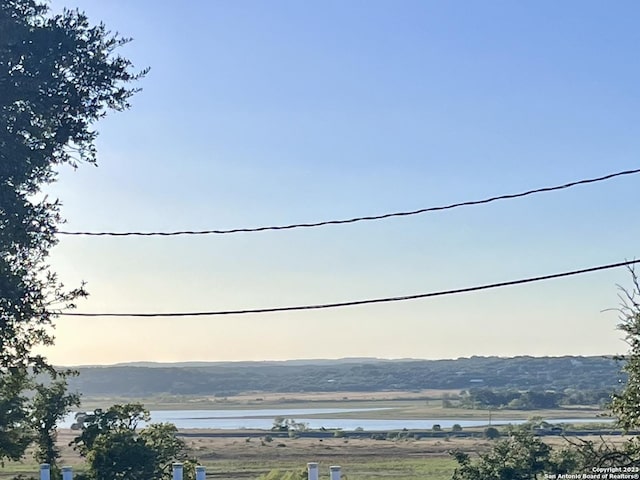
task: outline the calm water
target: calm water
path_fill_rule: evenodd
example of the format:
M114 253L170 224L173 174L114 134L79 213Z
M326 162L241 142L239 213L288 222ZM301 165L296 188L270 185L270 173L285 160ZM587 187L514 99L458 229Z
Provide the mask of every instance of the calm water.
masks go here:
M365 409L271 409L249 410L165 410L151 411L152 423L169 422L183 429L254 429L269 430L273 425L274 418L279 416L293 419L297 422L307 423L310 429L319 429L323 427L329 429L340 428L344 430L353 430L359 427L369 431L382 430L419 429L425 430L432 428L434 424L438 424L444 429L450 429L455 423L464 427L483 426L488 424L487 420L428 419L418 420L376 419L353 419L309 418L305 416L317 414L330 415L335 413L360 412L383 410L379 408L367 408ZM595 418L591 419L557 419L547 420L551 423L604 423L606 419ZM491 424L521 424L527 420L493 420ZM74 415L70 415L59 427L64 428L69 428L73 422Z

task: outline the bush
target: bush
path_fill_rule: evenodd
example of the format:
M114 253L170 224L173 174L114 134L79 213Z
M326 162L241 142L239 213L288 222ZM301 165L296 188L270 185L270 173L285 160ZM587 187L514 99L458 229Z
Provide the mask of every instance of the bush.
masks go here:
M500 432L494 427L489 427L484 430L484 437L488 439L492 440L496 439L500 437Z

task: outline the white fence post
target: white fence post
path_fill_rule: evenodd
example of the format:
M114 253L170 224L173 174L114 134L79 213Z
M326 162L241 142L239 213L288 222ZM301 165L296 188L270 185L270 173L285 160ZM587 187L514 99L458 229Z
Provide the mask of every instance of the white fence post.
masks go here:
M330 466L330 480L340 480L341 478L341 467L339 466Z
M183 480L183 464L181 463L173 463L173 480Z
M46 463L42 463L44 464L40 464L40 480L50 480L50 465Z
M73 471L71 466L63 466L62 469L62 480L72 480L73 478Z
M307 462L308 474L308 480L319 480L319 476L318 463L313 462L309 462L308 464Z
M196 476L196 480L206 480L206 470L204 466L196 466L195 468Z

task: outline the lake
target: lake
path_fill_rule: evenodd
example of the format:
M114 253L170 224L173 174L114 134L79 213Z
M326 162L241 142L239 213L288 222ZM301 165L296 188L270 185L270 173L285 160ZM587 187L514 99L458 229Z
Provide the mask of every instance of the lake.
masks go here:
M488 424L488 420L430 419L354 419L320 418L306 417L310 415L328 415L342 413L386 410L382 408L372 408L350 409L339 408L331 409L266 409L244 410L161 410L151 411L152 423L169 422L175 424L178 429L249 429L270 430L276 417L283 417L307 424L310 429L334 429L353 430L360 428L369 431L399 430L404 429L429 430L437 423L444 429L449 429L455 424L466 427L484 426ZM577 419L548 419L548 423L605 423L607 419L598 418L586 419ZM492 421L492 425L519 424L527 422L521 419L501 419ZM60 428L69 428L75 419L72 413L60 424Z

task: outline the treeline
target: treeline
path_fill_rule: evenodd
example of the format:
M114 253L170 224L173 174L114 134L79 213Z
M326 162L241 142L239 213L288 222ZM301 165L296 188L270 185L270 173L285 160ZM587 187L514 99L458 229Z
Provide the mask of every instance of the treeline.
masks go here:
M551 409L563 406L582 405L598 405L603 406L610 402L613 389L580 390L572 389L566 389L562 391L538 390L532 390L522 391L511 389L495 390L487 388L479 388L465 391L459 396L445 398L444 402L449 406L455 405L468 408L504 409Z
M478 388L523 390L562 391L573 389L575 393L598 390L610 391L626 380L615 361L604 357L523 357L510 358L488 357L475 357L452 360L373 361L369 360L358 363L351 361L315 364L263 363L259 362L227 363L193 367L158 366L154 367L124 366L79 368L80 376L70 379L70 387L89 395L146 396L159 394L182 395L214 395L222 397L245 392L320 392L443 389L465 389Z

